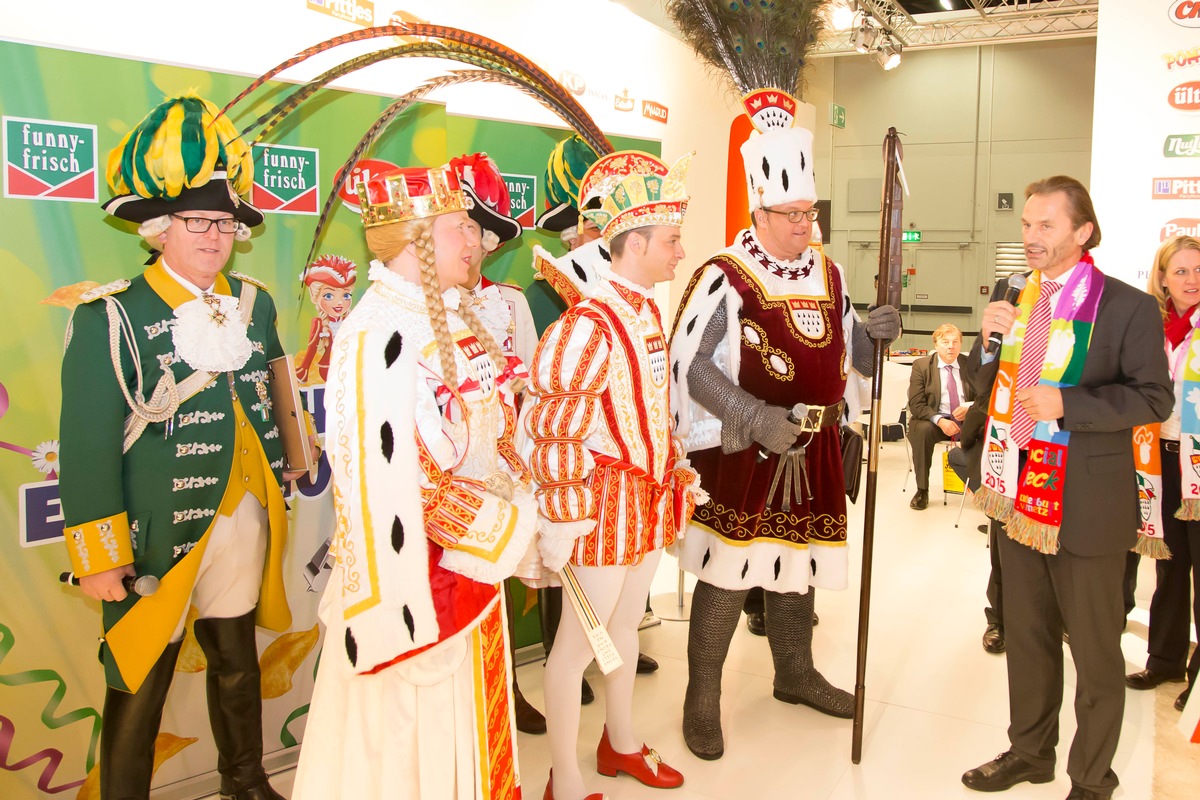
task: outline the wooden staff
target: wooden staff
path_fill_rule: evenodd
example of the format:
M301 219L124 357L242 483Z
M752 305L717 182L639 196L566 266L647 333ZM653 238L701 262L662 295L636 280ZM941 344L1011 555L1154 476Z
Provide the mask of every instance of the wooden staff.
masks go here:
M852 762L858 765L861 760L865 697L865 681L869 620L874 528L876 505L879 447L881 435L881 405L883 369L885 342L875 339L871 397L871 409L868 441L869 449L864 514L863 546L852 744ZM884 142L885 173L881 222L879 266L876 305L900 305L902 255L901 251L902 177L900 162L902 152L896 128L890 127Z

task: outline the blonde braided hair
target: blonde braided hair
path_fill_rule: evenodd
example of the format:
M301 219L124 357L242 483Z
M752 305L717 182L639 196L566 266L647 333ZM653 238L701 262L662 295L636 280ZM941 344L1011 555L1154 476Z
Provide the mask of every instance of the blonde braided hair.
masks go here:
M450 333L438 275L432 237L433 218L422 218L368 228L365 232L368 247L376 258L386 264L399 255L410 243L414 244L420 267L421 284L442 367L442 377L447 385L457 390L459 385L453 340ZM469 307L464 297L459 309L460 315L471 331L484 346L496 367L497 377L502 373L507 361L495 340Z

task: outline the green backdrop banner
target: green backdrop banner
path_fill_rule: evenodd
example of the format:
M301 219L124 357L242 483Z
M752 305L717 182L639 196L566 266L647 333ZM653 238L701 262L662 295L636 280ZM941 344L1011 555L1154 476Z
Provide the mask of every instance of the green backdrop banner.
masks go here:
M149 109L166 97L193 89L221 105L249 82L243 77L0 41L0 114L3 118L4 192L0 200L0 271L11 300L3 316L7 333L0 342L0 583L6 589L0 604L0 797L98 797L94 776L104 680L97 659L99 607L57 580L69 563L60 541L63 522L57 492L59 376L64 331L82 282L104 283L139 273L148 254L132 226L107 218L97 205L109 196L103 176L108 153ZM317 219L336 172L360 136L393 98L326 90L294 114L256 149L256 203L268 212L267 222L249 242L237 243L232 267L268 284L279 307L279 336L288 352L304 353L315 308L299 279ZM285 571L294 629L276 638L259 631L264 680L264 729L268 754L300 742L318 654L317 594L309 590L303 567L334 528L328 466L323 464L315 480L295 485L290 504L291 529ZM486 151L501 165L528 226L543 204L542 177L549 149L566 134L561 130L447 115L441 105L423 104L408 110L380 139L369 158L398 165L441 164L462 153ZM156 786L194 778L212 770L216 759L204 707L203 655L188 642L183 650L159 738ZM351 292L362 294L368 260L356 212L339 202L317 251L355 261L360 279ZM561 251L557 238L529 231L491 257L484 271L491 279L531 286L533 244ZM528 294L540 331L561 309L544 284L537 281ZM243 127L278 100L290 86L272 83L233 119ZM540 639L535 613L517 584L518 647ZM323 431L323 388L314 374L304 392ZM617 148L639 148L658 154L659 143L616 138Z

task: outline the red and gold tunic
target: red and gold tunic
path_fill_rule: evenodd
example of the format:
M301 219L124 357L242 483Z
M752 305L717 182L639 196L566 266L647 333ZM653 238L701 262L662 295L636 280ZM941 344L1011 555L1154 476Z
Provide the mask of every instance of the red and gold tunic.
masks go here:
M771 405L789 408L799 402L811 406L837 405L847 391L847 338L853 318L840 268L816 249L807 250L797 261L779 262L765 253L751 232L745 231L736 244L711 259L694 276L682 300L672 339L673 400L679 409L677 430L711 500L697 509L685 538L676 549L682 567L709 583L731 590L759 586L778 592L806 591L809 585L838 589L846 587L846 507L838 425L834 424L797 441L806 445L806 490L788 513L781 511L783 491L766 503L780 457L772 453L760 463L758 443L733 453L721 452L721 422L692 400L685 379L700 336L720 301L724 301L729 322L726 339L712 356L719 368L745 391Z
M551 524L596 520L595 530L578 538L570 563L583 566L637 565L646 553L671 545L691 511L691 497L678 483L675 463L682 450L670 434L666 339L655 303L644 290L607 271L593 295L570 308L544 335L533 361L531 392L536 399L526 422L534 443L530 460L541 516Z

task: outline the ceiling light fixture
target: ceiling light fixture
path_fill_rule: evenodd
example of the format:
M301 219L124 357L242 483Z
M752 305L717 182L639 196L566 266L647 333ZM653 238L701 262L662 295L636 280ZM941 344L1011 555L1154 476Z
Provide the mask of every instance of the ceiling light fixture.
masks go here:
M950 11L954 10L952 0L940 0L940 4L945 11Z
M900 64L902 46L889 37L886 37L875 56L879 63L885 71L892 70Z
M852 37L851 41L857 52L865 54L870 52L874 49L875 45L878 40L880 31L864 19L861 25Z
M853 27L856 15L853 0L840 0L842 1L830 6L830 22L832 29L840 31L848 30Z

